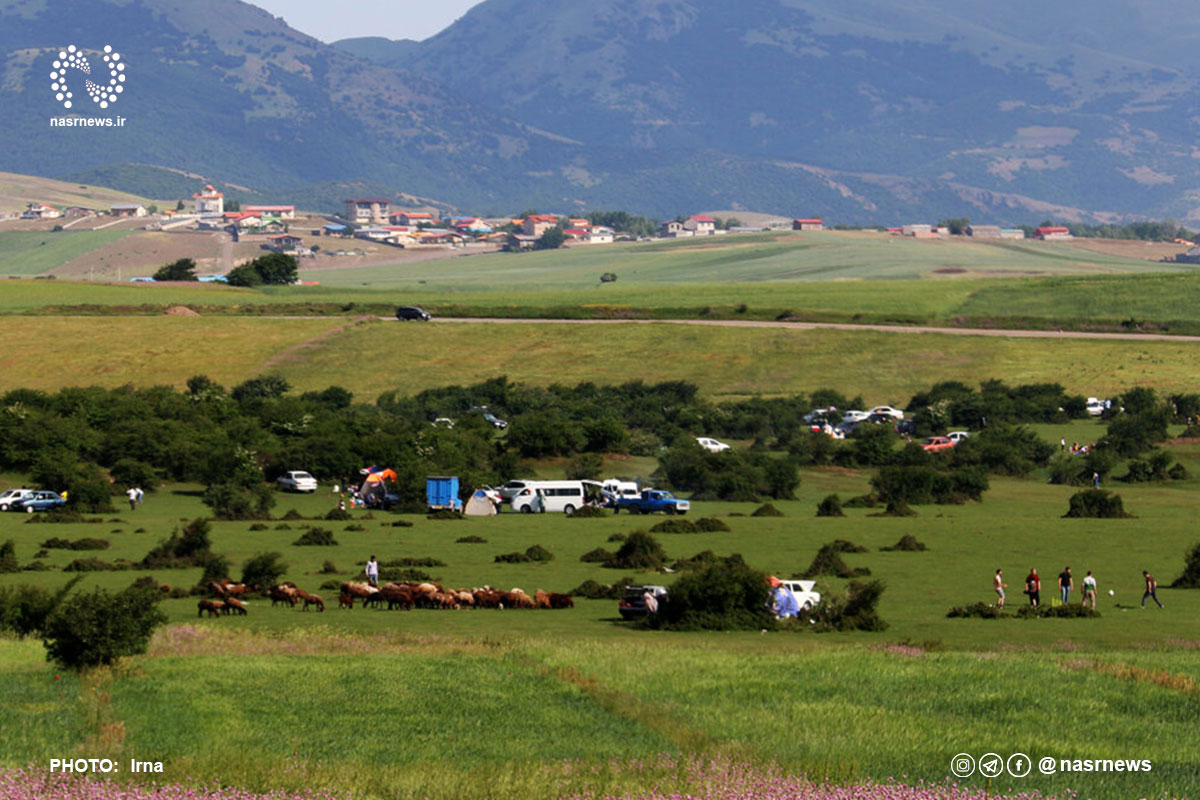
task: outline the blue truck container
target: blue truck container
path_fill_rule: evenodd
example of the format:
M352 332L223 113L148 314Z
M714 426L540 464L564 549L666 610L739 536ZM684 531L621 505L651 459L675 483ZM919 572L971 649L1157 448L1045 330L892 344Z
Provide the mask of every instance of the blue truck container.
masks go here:
M427 481L427 507L432 511L444 509L458 511L462 511L462 502L459 496L459 478L455 476L428 476Z

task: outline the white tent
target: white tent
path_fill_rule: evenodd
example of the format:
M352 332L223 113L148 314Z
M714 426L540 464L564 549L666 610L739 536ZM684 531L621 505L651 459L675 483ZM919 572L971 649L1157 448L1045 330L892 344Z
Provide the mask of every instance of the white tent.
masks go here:
M485 492L481 490L476 490L468 501L464 510L464 514L471 516L492 516L497 514L497 509Z

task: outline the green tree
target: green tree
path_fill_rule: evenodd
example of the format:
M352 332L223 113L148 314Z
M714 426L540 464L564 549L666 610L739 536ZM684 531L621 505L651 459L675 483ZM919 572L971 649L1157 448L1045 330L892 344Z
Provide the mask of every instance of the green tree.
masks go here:
M197 281L195 274L196 264L192 258L183 258L165 265L157 270L153 275L154 281Z
M540 250L557 249L561 247L565 241L565 234L563 226L561 224L545 231L534 244L534 249Z
M241 582L251 587L267 588L275 586L287 571L288 566L282 559L282 554L275 552L264 552L256 555L244 563L241 578Z
M48 658L64 667L78 670L112 663L120 657L144 653L154 630L168 620L157 606L162 596L157 590L144 585L135 584L116 594L100 589L70 597L60 603L46 621L44 635Z
M260 274L250 263L237 266L224 276L228 285L240 287L253 287L262 285L263 281Z
M970 217L963 217L942 219L937 223L937 227L947 227L952 235L964 235L971 222Z

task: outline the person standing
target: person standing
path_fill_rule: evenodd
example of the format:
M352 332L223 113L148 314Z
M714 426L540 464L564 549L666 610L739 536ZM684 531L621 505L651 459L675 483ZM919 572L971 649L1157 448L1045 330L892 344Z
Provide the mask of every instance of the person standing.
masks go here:
M1029 597L1031 607L1038 607L1040 604L1040 579L1035 568L1031 568L1029 575L1025 578L1026 593Z
M1058 577L1058 586L1060 590L1061 602L1064 606L1068 604L1070 593L1073 588L1073 577L1071 573L1071 569L1068 565Z
M372 554L366 565L365 570L368 582L371 586L378 586L378 563L375 555Z
M143 503L144 497L144 493L141 487L135 487L136 495L136 501L139 505Z
M1096 578L1089 569L1082 583L1083 589L1083 606L1096 610L1097 586Z
M137 500L137 490L133 486L127 489L126 493L130 506L130 510L132 511L136 510Z
M1004 590L1008 585L1003 582L1002 569L997 569L993 581L994 585L994 589L998 597L996 604L996 608L1003 608L1006 600L1006 595Z
M1097 471L1093 472L1092 480L1094 489L1100 489L1100 477Z
M1065 436L1060 439L1060 452L1066 452L1066 445Z
M642 597L644 606L648 615L656 614L658 610L658 602L653 591L647 588L644 592Z
M1157 582L1153 576L1147 571L1142 572L1145 582L1145 590L1141 604L1142 608L1145 608L1147 598L1152 598L1160 609L1163 605L1156 596Z

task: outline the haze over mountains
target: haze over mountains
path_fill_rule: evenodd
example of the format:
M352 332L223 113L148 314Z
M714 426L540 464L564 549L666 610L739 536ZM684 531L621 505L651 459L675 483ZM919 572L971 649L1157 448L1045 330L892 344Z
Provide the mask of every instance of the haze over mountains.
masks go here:
M559 210L620 207L660 217L707 208L736 208L864 222L901 222L950 214L1001 222L1150 216L1200 221L1200 147L1195 146L1200 96L1200 8L1180 0L1011 1L1000 6L983 0L740 0L603 0L530 6L517 0L486 0L441 34L423 42L352 39L329 46L290 29L279 19L237 0L0 0L0 169L104 181L117 188L161 196L196 181L161 169L129 168L129 163L168 167L275 196L331 207L349 191L398 192L484 213L534 207ZM58 112L46 78L57 49L71 42L95 50L108 42L121 49L130 67L129 90L112 109L130 121L121 129L49 129L47 119Z

